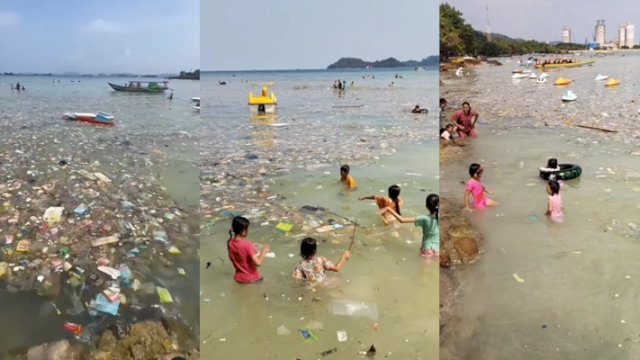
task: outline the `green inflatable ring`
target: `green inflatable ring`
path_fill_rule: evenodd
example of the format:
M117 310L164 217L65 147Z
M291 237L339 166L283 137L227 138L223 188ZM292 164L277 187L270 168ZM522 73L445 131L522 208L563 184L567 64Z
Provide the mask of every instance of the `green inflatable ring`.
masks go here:
M580 166L576 164L560 164L559 166L560 170L554 171L546 171L540 170L540 177L545 180L555 179L556 180L562 180L564 181L574 179L580 176L582 172L582 170Z

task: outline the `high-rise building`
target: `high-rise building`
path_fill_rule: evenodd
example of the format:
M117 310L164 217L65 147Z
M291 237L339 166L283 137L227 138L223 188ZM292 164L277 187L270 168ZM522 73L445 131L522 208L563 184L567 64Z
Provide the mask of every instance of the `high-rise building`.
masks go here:
M566 27L563 27L561 37L561 42L564 43L570 43L571 41L571 30L567 28Z
M634 25L627 23L626 28L626 45L628 48L632 48L635 46L634 29Z
M604 20L597 20L597 23L595 27L595 42L602 46L605 44L605 27Z
M621 47L625 46L626 44L626 24L622 24L619 26L618 37L618 46Z

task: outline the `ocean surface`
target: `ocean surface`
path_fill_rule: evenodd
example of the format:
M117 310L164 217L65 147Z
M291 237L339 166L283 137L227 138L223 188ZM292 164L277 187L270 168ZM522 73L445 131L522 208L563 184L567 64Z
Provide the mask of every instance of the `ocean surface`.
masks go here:
M0 219L0 236L22 234L32 241L33 249L20 256L3 258L12 266L54 257L55 251L62 251L61 238L71 237L69 263L90 268L98 255L94 250L87 259L84 250L95 236L112 234L119 219L124 219L136 226L135 244L144 244L155 249L149 229L165 228L169 238L183 253L178 256L144 251L134 260L123 255L132 247L126 243L110 252L111 266L126 262L142 283L151 283L147 289L162 285L172 293L175 302L164 306L168 318L192 332L185 341L197 342L198 324L197 291L199 287L197 226L199 190L198 182L199 164L198 147L194 136L200 125L200 119L189 98L199 96L200 82L173 80L168 84L175 96L168 100L169 90L164 94L138 94L114 92L106 82L122 84L128 79L96 77L0 76L0 171L5 203ZM38 296L31 285L16 280L22 274L39 273L28 269L15 268L11 276L17 283L0 285L0 307L13 309L2 316L7 326L0 329L0 352L73 336L62 328L65 321L88 325L96 321L85 312L79 315L69 315L71 298L77 297L87 303L98 288L87 286L91 291L78 292L66 283L66 272L51 272L60 286L60 294L54 297ZM63 120L63 113L104 111L115 116L116 127L99 127ZM29 231L31 226L40 225L44 210L53 205L64 207L64 219L48 231L41 227L41 233ZM159 303L155 295L126 292L130 302L120 307L122 317L130 321L127 311ZM112 182L104 184L86 180L76 172L83 170L105 174ZM77 233L77 223L84 220L96 227L86 233ZM74 209L83 202L90 209L82 216L74 216ZM124 201L134 204L129 214L121 208ZM11 90L10 85L18 81L26 91ZM3 250L13 249L16 245L3 242ZM186 276L176 275L178 267L184 268ZM18 220L17 224L6 220L14 214Z
M201 320L203 356L262 358L317 358L330 351L339 358L355 358L375 345L378 355L417 359L438 358L438 261L424 262L419 257L421 231L412 224L384 227L377 215L373 201L359 201L358 196L385 195L390 184L399 184L405 204L404 216L426 214L425 199L428 193L438 193L437 125L438 73L434 71L394 70L248 72L206 73L203 78L202 138L200 142L202 167L202 245L201 250L202 272ZM267 258L259 270L266 280L260 285L239 285L233 281L233 268L229 262L226 245L231 217L235 212L247 216L251 222L248 239L252 242L269 245L276 258ZM300 240L307 235L319 239L318 253L334 261L352 244L352 256L339 273L331 273L324 286L311 288L290 278L299 257ZM277 114L268 116L250 116L246 97L254 84L270 82L278 100ZM358 187L352 192L344 194L338 182L340 164L349 164ZM332 89L332 83L339 79L355 84L343 91ZM330 210L311 213L300 210L303 205L318 205ZM293 224L292 231L282 233L274 228L280 221ZM300 335L301 330L310 330L317 336L306 343ZM410 114L410 109L417 105L430 110L429 114ZM336 222L335 230L324 232L318 228ZM359 223L355 232L351 219Z
M496 194L488 195L501 205L471 214L470 219L483 235L483 251L478 259L458 274L459 283L451 322L442 329L441 357L445 359L473 358L480 359L534 359L637 358L640 350L638 339L639 320L636 309L638 272L635 259L640 254L638 225L640 190L638 167L637 82L634 78L637 55L598 57L593 67L551 71L550 83L560 76L577 80L569 86L578 96L578 101L564 105L559 99L566 89L558 89L549 83L540 85L530 80L512 81L510 71L517 66L512 63L499 67L480 66L461 79L445 76L444 96L454 105L468 99L479 114L478 139L468 141L466 156L440 165L442 195L461 200L465 189L460 183L468 180L468 166L475 161L485 166L482 183ZM559 163L579 164L583 174L577 179L566 181L561 189L565 217L563 223L553 223L546 218L546 182L539 178L538 171L551 156L557 158ZM623 80L619 88L607 89L593 79L599 73ZM614 133L578 128L576 123L620 131Z

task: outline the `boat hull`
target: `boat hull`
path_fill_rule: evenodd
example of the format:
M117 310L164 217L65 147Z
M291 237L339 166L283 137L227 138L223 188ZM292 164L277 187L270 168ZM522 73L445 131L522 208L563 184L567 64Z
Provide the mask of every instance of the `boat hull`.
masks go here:
M115 84L108 82L110 83L108 83L113 90L118 91L124 92L145 93L164 93L168 88L164 87L160 87L152 89L153 88L149 88L141 87L140 88L134 87L128 87Z
M538 64L534 66L537 68L564 68L577 67L589 65L593 64L596 60L587 60L589 61L576 62L572 63L552 64L544 64L546 65Z
M274 104L261 104L263 105L255 104L251 104L253 105L249 105L250 113L254 114L263 113L267 114L274 113L275 113L276 109L276 105Z
M81 113L65 113L64 116L66 119L79 122L83 122L97 125L108 126L115 126L115 123L113 121L113 117L105 114Z

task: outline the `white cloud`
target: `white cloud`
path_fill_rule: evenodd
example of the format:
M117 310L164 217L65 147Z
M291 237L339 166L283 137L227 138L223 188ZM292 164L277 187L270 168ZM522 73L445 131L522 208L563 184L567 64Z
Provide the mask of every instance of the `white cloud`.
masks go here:
M14 26L18 24L19 23L19 19L18 15L12 12L4 11L0 10L0 27L5 27Z
M85 31L95 33L120 33L124 32L124 28L122 25L115 23L105 21L101 19L96 19L88 25L85 29Z

